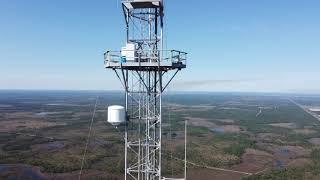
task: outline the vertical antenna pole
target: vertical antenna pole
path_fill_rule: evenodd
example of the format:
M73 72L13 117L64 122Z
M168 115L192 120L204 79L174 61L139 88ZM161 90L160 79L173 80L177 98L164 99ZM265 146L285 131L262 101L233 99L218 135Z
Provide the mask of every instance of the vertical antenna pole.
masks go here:
M159 180L161 180L161 161L162 155L161 157L162 151L162 147L161 149L162 145L162 74L160 70L160 66L159 68L159 72L158 70L159 76L159 94L160 92L159 97L159 144L160 142L159 147Z
M126 15L126 43L129 43L129 12L128 11L130 10L127 10Z
M126 122L125 129L125 169L124 167L125 171L125 180L127 180L127 146L128 148L127 141L127 136L128 138L127 133L127 123L129 122Z
M161 40L160 38L161 44L161 55L160 59L161 61L163 57L164 43L163 39L164 33L163 31L164 27L163 19L164 13L163 15L164 4L160 9L160 36Z
M126 70L126 76L124 77L125 87L125 104L126 116L125 133L125 180L127 180L127 155L128 139L128 126L127 128L128 124L128 70Z
M138 180L140 180L140 175L141 169L140 165L141 167L140 162L140 157L141 143L140 138L139 136L139 140L137 141L139 141L138 154ZM138 135L140 136L140 134Z
M184 164L184 180L186 180L187 176L187 160L186 162L187 154L187 120L185 120L185 152L184 157L185 155L184 159L185 157Z

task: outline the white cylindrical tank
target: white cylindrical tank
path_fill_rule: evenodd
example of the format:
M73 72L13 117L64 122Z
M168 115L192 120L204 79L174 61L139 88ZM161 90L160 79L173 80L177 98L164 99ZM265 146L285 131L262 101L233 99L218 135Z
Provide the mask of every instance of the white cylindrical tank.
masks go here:
M113 105L108 107L108 119L107 121L111 124L115 126L119 125L126 122L125 108L122 106L117 105Z

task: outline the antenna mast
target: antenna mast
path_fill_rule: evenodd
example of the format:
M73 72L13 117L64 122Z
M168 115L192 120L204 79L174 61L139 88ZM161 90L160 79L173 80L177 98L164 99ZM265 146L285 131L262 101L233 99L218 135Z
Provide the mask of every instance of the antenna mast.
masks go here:
M186 67L186 63L187 53L175 50L167 50L163 49L163 26L164 8L162 0L126 0L121 2L126 26L126 45L119 51L108 51L104 53L104 60L105 68L113 69L123 86L125 91L125 111L126 115L125 130L125 179L138 179L149 180L164 179L161 174L161 137L162 133L161 129L162 117L162 94L171 81L180 70ZM163 76L170 72L175 72L170 76L168 81L163 81Z

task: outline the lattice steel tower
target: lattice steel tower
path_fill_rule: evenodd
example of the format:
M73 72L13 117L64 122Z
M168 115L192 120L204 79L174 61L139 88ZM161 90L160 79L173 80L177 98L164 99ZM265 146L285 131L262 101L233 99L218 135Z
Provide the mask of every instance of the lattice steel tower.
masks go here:
M119 51L108 51L104 53L105 67L114 71L125 89L125 108L126 112L125 135L125 179L147 179L145 180L164 179L161 175L161 143L162 103L162 94L171 81L180 70L186 67L186 59L187 53L175 50L165 50L163 47L163 40L164 8L162 0L126 0L121 2L126 24L126 45ZM163 76L169 76L165 82Z

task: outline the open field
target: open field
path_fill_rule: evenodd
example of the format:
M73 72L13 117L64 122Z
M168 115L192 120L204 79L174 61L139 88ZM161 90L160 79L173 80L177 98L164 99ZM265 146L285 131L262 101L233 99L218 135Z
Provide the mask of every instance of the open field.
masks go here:
M320 168L320 164L315 160L320 158L320 121L311 113L317 113L316 108L320 106L320 98L316 97L258 94L241 93L237 94L219 93L209 93L187 94L178 93L164 95L163 152L164 161L163 172L165 176L181 175L183 171L183 163L178 159L183 159L183 143L184 137L183 126L184 120L188 120L188 150L187 154L188 168L188 179L214 179L265 179L270 176L279 175L285 179L289 179L305 177L317 179L320 173L314 169ZM93 127L93 134L88 145L88 150L82 179L123 179L123 141L121 132L106 123L106 106L114 104L123 104L123 95L119 92L77 91L0 91L0 179L12 177L38 177L42 179L78 179L78 175L92 113L96 97L100 97Z

